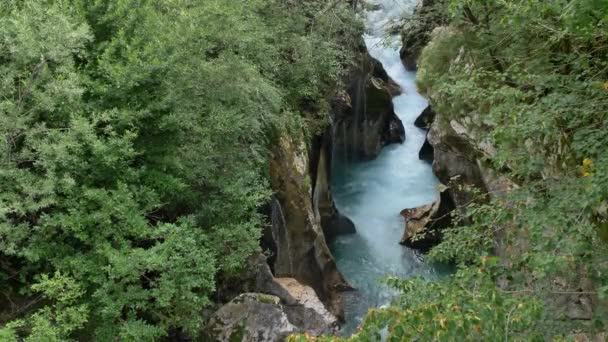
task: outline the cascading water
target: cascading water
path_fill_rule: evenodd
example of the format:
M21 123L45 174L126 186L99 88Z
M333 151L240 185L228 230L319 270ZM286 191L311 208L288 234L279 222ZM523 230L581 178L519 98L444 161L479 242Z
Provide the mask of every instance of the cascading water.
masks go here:
M369 308L388 304L395 293L378 281L387 276L396 276L404 278L415 276L433 276L436 270L419 259L414 251L398 244L404 229L403 218L399 215L401 210L431 203L438 198L437 181L429 164L418 159L418 153L425 140L425 132L414 126L414 122L427 105L427 101L416 91L415 73L406 71L401 62L399 52L399 36L386 36L392 22L413 10L416 0L367 0L374 9L364 12L367 30L365 41L370 54L381 63L388 74L402 89L402 94L393 98L395 112L402 121L406 132L405 144L386 146L376 160L356 163L342 163L338 160L333 162L332 191L338 209L355 223L358 234L338 237L331 246L339 268L347 279L358 290L345 296L346 323L342 330L343 334L351 334L359 324Z

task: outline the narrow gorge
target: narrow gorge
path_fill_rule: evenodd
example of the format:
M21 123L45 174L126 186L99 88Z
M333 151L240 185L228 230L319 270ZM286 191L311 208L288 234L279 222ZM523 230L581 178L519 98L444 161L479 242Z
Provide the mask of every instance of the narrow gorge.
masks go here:
M419 159L419 152L425 141L425 131L415 126L415 121L428 106L428 102L417 92L415 83L416 73L406 70L400 57L401 36L390 34L390 30L403 15L414 11L415 1L403 0L399 1L379 1L369 4L372 8L362 13L366 26L365 44L371 56L379 62L392 82L397 85L392 100L394 112L404 127L405 141L384 147L372 161L360 161L345 160L341 154L335 153L332 177L332 190L338 209L355 223L357 234L337 237L330 246L339 268L345 277L358 291L345 293L346 322L343 333L352 333L370 308L389 304L394 293L379 281L388 276L407 278L416 276L433 277L437 271L422 261L416 251L398 244L403 233L404 223L400 213L403 209L420 207L438 200L438 182L432 171L431 164ZM374 109L363 108L362 115ZM359 134L366 135L365 128Z
M459 0L171 0L4 0L0 6L0 293L0 341L335 342L401 341L608 341L608 78L608 2L604 0L537 0L515 1Z

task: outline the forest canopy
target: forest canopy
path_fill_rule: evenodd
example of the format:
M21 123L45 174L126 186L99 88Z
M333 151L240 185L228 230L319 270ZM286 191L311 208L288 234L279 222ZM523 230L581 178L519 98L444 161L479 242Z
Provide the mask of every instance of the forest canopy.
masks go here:
M0 3L0 289L0 341L23 339L27 341L106 340L140 341L154 340L174 332L195 337L201 325L201 310L211 303L218 277L238 273L246 258L258 248L262 219L258 209L271 195L265 170L268 151L277 135L290 130L311 133L326 123L327 99L339 84L359 27L346 4L338 4L331 11L341 22L318 15L326 5L323 1L236 0L172 1L136 0L5 0Z
M247 258L258 249L261 229L266 222L260 210L272 194L267 174L268 154L281 134L311 136L328 125L328 100L339 88L363 31L348 1L286 0L2 0L0 6L0 341L152 341L174 337L197 338L203 325L202 310L214 306L220 281L242 273ZM564 340L579 332L593 334L608 331L608 153L608 6L605 0L434 0L427 14L445 26L419 56L417 85L447 126L453 121L466 122L475 144L491 145L496 153L475 160L483 167L509 179L516 187L507 194L478 193L477 199L455 213L454 225L443 232L443 241L429 253L427 260L457 264L455 274L436 280L390 278L384 281L402 293L391 306L371 310L358 333L347 339L356 341L381 340L472 340ZM571 303L586 310L571 312ZM320 340L338 340L334 335Z

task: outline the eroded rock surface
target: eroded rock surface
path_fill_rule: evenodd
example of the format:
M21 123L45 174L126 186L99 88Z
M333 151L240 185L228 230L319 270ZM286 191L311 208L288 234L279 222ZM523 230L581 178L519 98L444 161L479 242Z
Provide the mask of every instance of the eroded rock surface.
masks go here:
M422 51L431 39L431 33L435 27L445 25L447 21L445 16L434 8L435 1L429 0L420 0L417 5L413 15L407 19L402 30L402 47L400 53L402 62L406 69L412 71L417 69L417 63Z
M348 90L339 94L333 98L331 102L333 149L337 157L346 160L367 160L375 158L380 152L383 146L391 143L402 142L405 138L399 131L400 121L395 114L391 96L400 92L399 88L388 76L382 65L367 54L363 54L358 66L351 73Z
M302 284L292 278L271 278L272 287L265 287L274 293L271 294L248 292L239 295L223 306L212 315L201 336L201 340L208 341L233 342L267 342L284 341L287 336L298 333L304 333L315 336L335 334L339 327L338 319L327 310L312 288Z
M340 318L344 316L340 298L340 292L351 288L339 272L327 245L321 226L319 217L314 212L312 203L311 182L308 172L309 168L309 162L307 150L303 141L296 141L292 138L284 136L279 139L270 162L270 176L275 195L271 210L272 223L271 228L271 234L276 247L273 269L276 277L292 277L304 284L312 287L331 313Z
M415 208L404 209L401 213L405 220L405 225L404 234L400 243L409 247L425 252L441 241L442 235L442 230L451 225L451 218L450 214L454 209L454 205L445 187L442 187L439 200L431 204L422 206Z
M432 107L429 104L418 117L415 121L415 126L419 128L425 129L429 130L431 125L435 120L435 118L436 114Z
M311 160L311 173L313 177L314 188L313 191L313 207L315 214L319 217L325 237L328 241L339 235L356 233L356 229L354 223L347 217L341 214L337 209L334 202L330 187L331 171L331 163L332 159L331 152L331 134L328 130L323 136L317 137L315 142L312 143L313 154Z
M267 342L282 341L289 335L301 331L290 322L287 314L280 303L280 299L275 296L257 293L243 293L222 307L211 317L201 341L236 342Z
M326 309L324 305L317 296L313 289L309 286L303 285L293 278L279 278L275 280L294 299L296 304L287 306L285 310L290 320L293 324L309 334L316 336L335 333L339 327L338 319Z
M397 115L393 113L393 114L388 123L388 127L385 130L385 136L383 140L386 144L400 143L398 144L405 143L406 136L404 127L402 122Z

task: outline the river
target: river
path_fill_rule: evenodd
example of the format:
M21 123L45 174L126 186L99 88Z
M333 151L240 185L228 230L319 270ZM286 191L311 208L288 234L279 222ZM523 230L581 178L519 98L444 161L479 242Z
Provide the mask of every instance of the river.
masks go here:
M377 159L368 162L342 163L335 161L332 176L332 191L337 208L356 224L357 234L337 237L330 245L339 269L357 291L345 295L346 322L342 329L344 336L353 333L369 308L388 304L395 293L378 282L385 276L398 276L404 278L416 276L433 277L437 271L420 259L415 251L398 244L404 229L403 219L399 214L402 209L415 207L431 203L438 198L438 181L433 174L431 165L418 159L418 153L425 140L425 131L414 126L414 121L429 104L416 90L415 81L416 73L405 70L399 57L400 41L398 36L385 36L390 23L404 14L413 11L415 0L375 0L367 2L378 10L363 12L367 30L365 42L372 57L380 61L390 77L401 87L403 93L393 98L395 112L402 121L406 132L406 143L390 145L384 148Z

